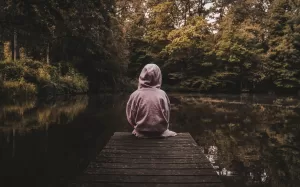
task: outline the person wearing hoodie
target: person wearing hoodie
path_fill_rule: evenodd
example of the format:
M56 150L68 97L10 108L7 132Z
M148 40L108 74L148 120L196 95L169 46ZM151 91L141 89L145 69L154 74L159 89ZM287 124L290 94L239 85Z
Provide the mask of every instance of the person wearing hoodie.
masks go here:
M167 95L164 91L160 89L162 82L162 76L160 68L154 64L147 64L143 69L140 74L139 78L138 89L131 94L126 106L126 113L128 121L134 129L132 133L133 134L138 137L146 137L153 136L164 137L174 136L178 135L174 132L169 130L170 107L170 103L169 99Z

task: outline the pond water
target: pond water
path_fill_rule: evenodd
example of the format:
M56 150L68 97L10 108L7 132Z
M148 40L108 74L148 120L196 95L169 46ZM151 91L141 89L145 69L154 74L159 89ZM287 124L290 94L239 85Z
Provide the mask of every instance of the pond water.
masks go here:
M289 186L300 186L300 99L296 97L279 97L267 95L215 95L169 94L172 107L170 128L177 132L190 132L214 167L227 187L260 186L274 187ZM132 131L126 120L125 109L128 95L109 95L87 96L79 96L42 100L31 100L7 103L3 101L0 105L0 186L66 186L68 182L81 173L103 148L114 131Z

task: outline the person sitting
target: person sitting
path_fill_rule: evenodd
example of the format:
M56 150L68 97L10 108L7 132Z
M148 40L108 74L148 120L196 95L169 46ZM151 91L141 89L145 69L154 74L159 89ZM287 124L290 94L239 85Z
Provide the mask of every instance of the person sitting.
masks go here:
M126 115L128 121L134 129L132 133L133 134L138 137L168 137L178 135L174 132L169 130L170 107L170 103L169 99L167 95L164 91L160 89L162 82L162 76L160 68L154 64L147 64L142 70L139 77L138 89L131 94L126 106Z

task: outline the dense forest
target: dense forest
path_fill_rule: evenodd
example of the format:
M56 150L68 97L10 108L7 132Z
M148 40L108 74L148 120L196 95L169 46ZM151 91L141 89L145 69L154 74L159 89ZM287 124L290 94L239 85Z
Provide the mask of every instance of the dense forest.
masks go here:
M159 64L162 68L168 84L183 89L190 88L199 90L234 91L252 91L283 90L299 88L300 82L299 76L300 64L300 0L218 0L214 1L200 0L170 0L160 1L156 0L140 1L132 0L131 3L120 1L121 14L125 20L127 40L129 44L130 58L129 70L134 77L141 64L152 62Z
M116 11L115 2L110 0L102 1L98 1L90 0L86 1L52 0L31 0L27 1L21 0L6 0L1 2L0 7L0 28L1 58L3 61L0 65L0 71L3 90L8 90L6 95L11 95L12 91L16 87L22 90L33 90L32 92L52 93L57 94L86 92L89 85L90 91L97 91L98 88L105 88L111 85L114 87L121 84L125 75L124 64L126 62L125 47L125 43L119 22L116 16Z
M59 93L86 92L88 83L91 93L105 89L120 90L131 88L136 85L136 80L142 67L148 63L158 64L162 69L164 80L164 89L174 91L261 92L279 92L288 91L296 94L300 87L300 0L294 0L178 0L88 0L84 1L76 0L72 1L64 0L5 0L0 2L0 57L3 62L0 63L0 87L4 85L9 81L19 81L19 84L32 83L36 84L39 90L46 91L56 89Z

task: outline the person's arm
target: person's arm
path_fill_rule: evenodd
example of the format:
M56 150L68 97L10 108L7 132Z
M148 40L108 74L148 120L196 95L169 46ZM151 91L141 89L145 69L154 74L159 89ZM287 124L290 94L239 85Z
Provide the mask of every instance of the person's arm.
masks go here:
M163 90L162 96L163 96L160 101L161 102L160 104L163 115L166 122L168 126L166 127L169 128L170 114L170 101L166 93Z
M166 116L168 121L168 125L170 121L170 109L171 111L170 101L166 93L167 106L166 111L167 116L166 114Z
M131 126L134 127L136 126L135 122L136 112L135 100L133 96L131 95L127 103L126 108L126 113L127 119Z

